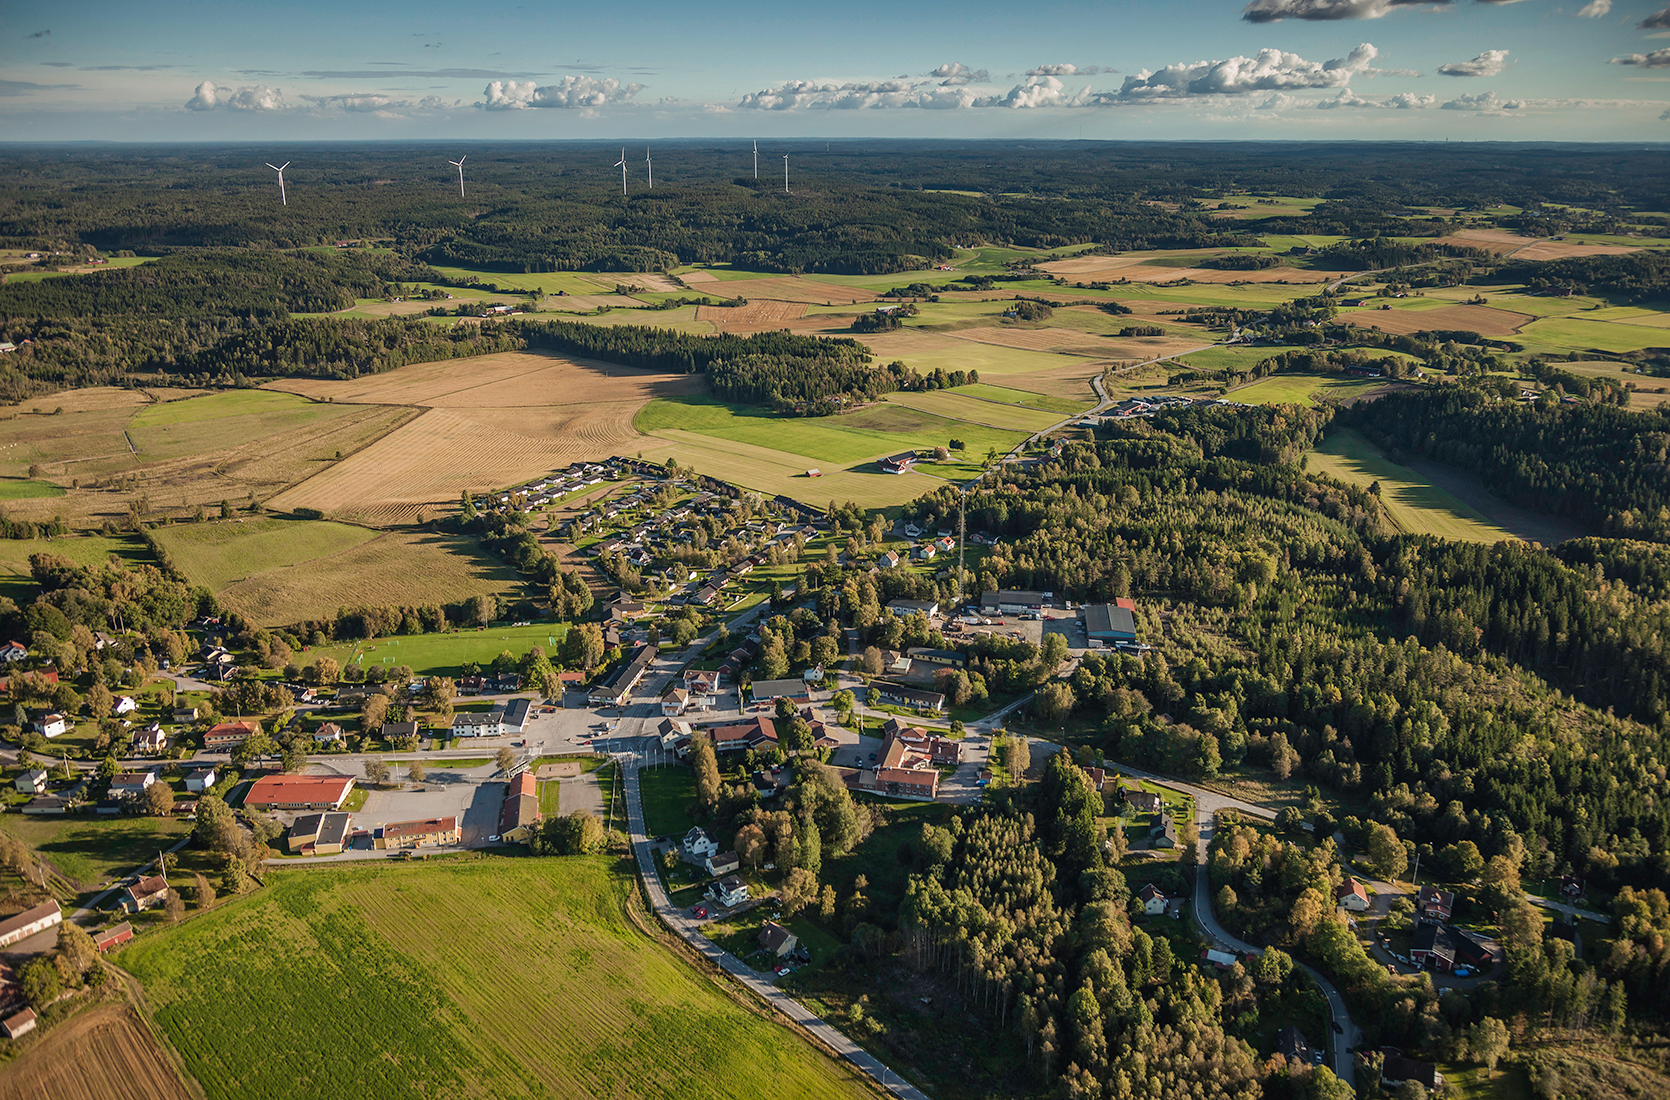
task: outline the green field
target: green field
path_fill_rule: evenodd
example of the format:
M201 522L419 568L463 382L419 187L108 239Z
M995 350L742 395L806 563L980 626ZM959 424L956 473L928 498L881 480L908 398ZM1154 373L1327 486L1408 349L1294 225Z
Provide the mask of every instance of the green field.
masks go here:
M634 926L622 906L639 904L627 868L604 857L447 860L425 864L273 872L265 889L186 922L151 932L121 953L121 964L142 981L154 1017L210 1098L266 1097L374 1100L419 1097L854 1097L869 1094L852 1073L767 1017L748 1011Z
M1595 350L1614 353L1639 350L1651 347L1670 347L1670 332L1661 327L1602 320L1591 320L1581 315L1540 319L1524 326L1514 339L1530 351L1555 351L1562 352Z
M364 409L350 404L315 403L294 395L264 390L236 390L151 405L141 408L127 424L127 431L143 461L200 455L220 449L230 449L257 439L333 419L364 416ZM322 454L311 458L329 458Z
M101 565L114 553L128 562L155 563L148 547L136 537L71 536L48 539L22 540L0 540L0 594L20 603L31 601L38 589L33 579L28 560L32 554L45 553L65 557L81 565Z
M1236 373L1246 372L1264 360L1284 353L1302 349L1292 346L1267 346L1261 347L1239 346L1219 346L1180 356L1178 361L1194 369L1215 371L1226 370Z
M1031 433L1048 429L1063 419L1062 414L1018 405L989 401L949 391L936 391L925 393L895 393L886 398L890 403L942 417L985 426Z
M1279 374L1227 392L1224 399L1249 404L1283 404L1312 405L1316 403L1312 395L1320 395L1329 399L1338 400L1378 388L1385 384L1382 380L1296 374Z
M646 435L668 430L684 431L777 451L818 462L850 465L905 448L943 446L951 438L963 439L972 450L982 453L990 446L1005 452L1024 438L1024 433L965 423L888 403L869 407L835 417L817 418L786 418L758 408L727 404L708 397L652 400L637 416L633 425Z
M65 491L62 487L49 483L36 480L13 478L2 478L0 482L0 501L53 497L65 496Z
M692 823L685 810L695 802L695 787L693 774L689 768L679 765L662 768L643 769L639 773L640 792L646 833L652 837L664 835L681 836L689 829Z
M170 526L156 529L155 536L177 566L193 582L218 592L268 570L291 567L347 551L375 539L378 533L369 529L331 522L272 517Z
M568 624L547 623L521 626L495 624L485 629L462 628L453 633L397 636L377 639L371 643L361 642L308 649L304 662L319 656L331 657L343 665L358 664L362 667L378 664L410 666L416 676L442 675L457 677L466 663L487 664L507 649L519 658L536 644L550 652L561 641Z
M1402 531L1417 534L1430 534L1458 541L1492 543L1516 537L1410 468L1394 463L1353 429L1343 429L1328 436L1310 454L1308 468L1365 488L1377 480L1381 486L1381 499L1389 515Z
M1079 401L1018 389L982 383L977 383L956 388L950 392L986 400L1056 412L1065 415L1085 411L1094 406L1094 402L1089 400Z
M84 891L91 891L109 878L122 876L157 857L159 849L170 848L190 830L187 822L171 818L127 817L47 818L7 812L0 820L0 830L26 842L62 875Z

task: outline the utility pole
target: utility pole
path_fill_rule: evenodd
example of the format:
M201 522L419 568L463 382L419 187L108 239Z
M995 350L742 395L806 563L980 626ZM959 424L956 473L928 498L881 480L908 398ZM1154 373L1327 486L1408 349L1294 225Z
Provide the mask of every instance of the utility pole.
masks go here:
M959 504L958 544L957 596L956 603L957 613L961 614L964 595L964 568L966 533L966 511L967 487L960 493Z

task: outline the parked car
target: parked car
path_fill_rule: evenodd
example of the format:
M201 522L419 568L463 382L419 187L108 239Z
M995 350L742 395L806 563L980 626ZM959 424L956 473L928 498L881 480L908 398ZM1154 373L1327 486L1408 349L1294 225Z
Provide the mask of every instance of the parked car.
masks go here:
M1311 1058L1312 1062L1317 1065L1322 1065L1324 1061L1324 1052L1321 1050L1313 1050Z
M787 976L792 973L792 969L786 965L777 967L775 971L776 976L781 977Z
M692 914L696 919L706 919L709 915L709 911L706 905L698 905L693 909Z

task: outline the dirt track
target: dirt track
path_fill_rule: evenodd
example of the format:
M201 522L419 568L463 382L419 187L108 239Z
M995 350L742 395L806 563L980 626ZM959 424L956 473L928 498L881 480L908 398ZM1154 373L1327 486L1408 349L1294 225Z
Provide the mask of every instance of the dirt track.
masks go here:
M0 1100L191 1100L199 1094L185 1085L132 1010L125 1002L94 1006L43 1034L27 1036L21 1042L26 1048L23 1054L0 1073Z

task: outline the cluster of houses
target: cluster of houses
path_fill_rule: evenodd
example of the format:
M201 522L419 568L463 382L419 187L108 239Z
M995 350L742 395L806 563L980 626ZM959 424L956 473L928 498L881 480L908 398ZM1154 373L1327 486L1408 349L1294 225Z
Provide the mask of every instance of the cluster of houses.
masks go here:
M853 769L835 769L852 789L908 800L931 801L937 798L942 769L953 769L962 763L963 747L961 742L938 736L920 727L907 726L895 718L883 726L883 746L874 764Z
M1448 973L1462 971L1475 974L1495 964L1501 958L1499 946L1485 936L1450 924L1455 898L1453 892L1426 885L1418 892L1415 907L1417 920L1409 957L1412 965Z
M1134 417L1151 417L1164 409L1193 406L1196 402L1192 398L1176 395L1153 395L1129 398L1114 405L1104 414L1107 419L1122 419Z
M517 510L545 507L563 496L614 479L617 475L616 463L623 460L612 459L607 463L575 463L564 469L496 494L476 499L474 503L479 510L488 511L507 507Z

